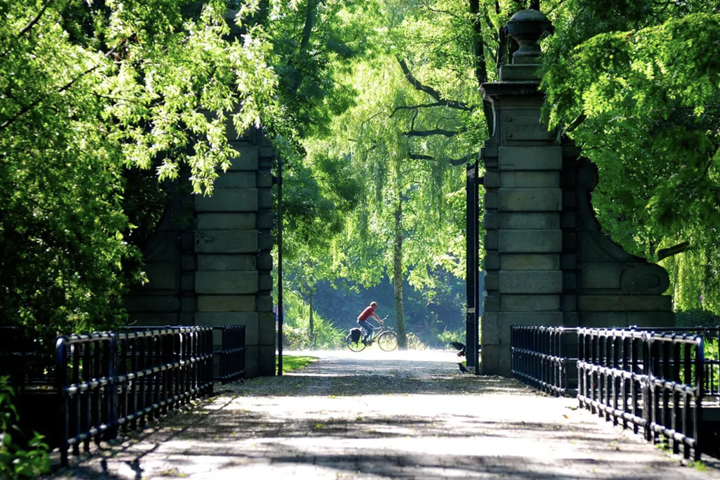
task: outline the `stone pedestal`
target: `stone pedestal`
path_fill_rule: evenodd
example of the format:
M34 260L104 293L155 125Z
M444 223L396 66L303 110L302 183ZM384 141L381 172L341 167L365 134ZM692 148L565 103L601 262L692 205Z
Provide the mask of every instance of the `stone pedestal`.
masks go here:
M510 325L585 326L667 325L672 323L669 298L661 296L668 284L666 271L628 254L606 237L600 230L591 207L589 193L597 182L591 162L579 159L577 150L568 140L561 140L540 121L543 98L536 73L540 52L537 40L552 27L541 12L529 10L517 13L508 24L508 32L520 45L511 64L500 67L500 81L482 85L483 97L494 105L494 134L485 144L480 154L485 167L485 256L484 263L486 296L485 311L481 322L482 342L482 373L510 376Z

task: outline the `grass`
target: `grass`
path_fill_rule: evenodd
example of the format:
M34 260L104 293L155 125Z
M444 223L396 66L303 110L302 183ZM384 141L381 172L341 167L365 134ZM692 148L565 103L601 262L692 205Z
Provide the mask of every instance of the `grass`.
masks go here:
M285 373L299 369L304 367L317 360L317 357L305 356L293 356L283 355L283 367L282 371ZM276 356L276 372L278 362Z

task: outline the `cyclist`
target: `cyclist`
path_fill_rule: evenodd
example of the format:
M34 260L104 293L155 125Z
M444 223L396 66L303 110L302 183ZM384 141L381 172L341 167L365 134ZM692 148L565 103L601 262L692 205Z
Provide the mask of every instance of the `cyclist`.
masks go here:
M366 334L363 342L367 344L372 337L374 330L373 326L366 321L371 317L380 323L380 325L383 325L383 321L379 318L375 312L377 308L377 303L374 301L372 301L369 306L364 309L357 319L357 324L364 330Z

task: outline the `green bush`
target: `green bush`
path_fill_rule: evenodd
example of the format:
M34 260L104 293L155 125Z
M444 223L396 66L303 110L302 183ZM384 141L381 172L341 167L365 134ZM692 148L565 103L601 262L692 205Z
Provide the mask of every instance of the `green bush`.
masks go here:
M466 335L464 329L460 329L452 331L445 330L441 333L437 335L437 337L442 346L445 348L449 347L451 342L456 342L465 343Z
M347 333L337 328L329 321L315 313L312 339L310 334L308 308L307 304L295 294L289 292L284 303L285 309L283 331L283 347L292 350L317 349L340 349L344 347L345 337Z
M720 317L710 311L698 309L693 309L691 310L679 311L675 313L675 322L677 327L715 327L720 326Z
M13 404L14 392L8 383L10 377L0 377L0 478L21 479L33 478L48 472L50 463L48 451L48 445L43 442L43 436L35 432L32 439L24 446L17 442L22 438L22 434L17 425L19 420L16 408Z

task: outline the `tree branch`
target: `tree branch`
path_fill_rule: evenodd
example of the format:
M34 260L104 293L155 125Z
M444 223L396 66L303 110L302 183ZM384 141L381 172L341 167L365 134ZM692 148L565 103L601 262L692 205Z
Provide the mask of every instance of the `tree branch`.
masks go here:
M470 160L474 159L476 154L469 154L459 159L445 158L439 159L446 161L453 166L458 166L466 164ZM437 158L429 155L408 153L408 158L412 160L438 160Z
M463 133L467 129L463 129L455 131L450 130L438 129L434 129L432 130L424 130L420 131L412 130L402 134L408 137L426 137L436 135L441 135L450 138L458 134Z
M671 247L659 250L657 253L658 261L663 260L663 259L683 252L689 249L692 245L686 241Z
M44 100L41 98L24 107L3 123L0 127L0 131L5 129L13 123L19 118L27 113L36 107ZM66 90L70 88L72 85L83 77L100 67L99 64L87 70L75 78L59 89L56 93L61 93Z
M38 14L18 33L17 37L19 38L32 29L46 11L48 7L54 0L47 0Z
M428 104L424 104L412 106L397 106L389 116L391 118L400 110L416 110L420 108L443 107L447 107L446 103L432 103Z
M396 58L408 82L417 90L424 92L432 97L440 105L465 111L472 111L472 108L460 102L444 99L441 96L440 92L429 86L425 85L415 78L408 66L405 60L398 57Z

